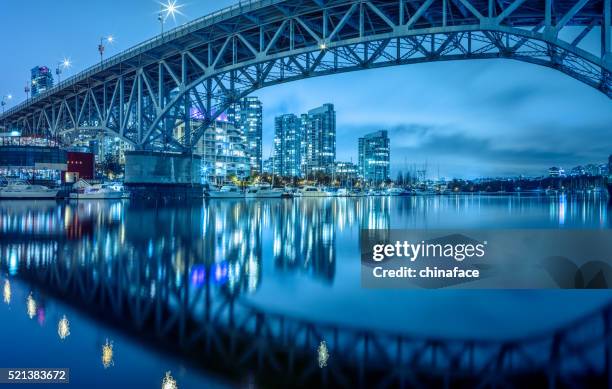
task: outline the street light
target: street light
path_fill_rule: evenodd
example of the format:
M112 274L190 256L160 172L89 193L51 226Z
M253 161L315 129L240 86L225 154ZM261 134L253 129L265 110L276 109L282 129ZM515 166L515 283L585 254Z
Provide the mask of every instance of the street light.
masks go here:
M108 35L110 36L100 38L100 43L98 47L98 49L100 56L100 60L101 64L103 60L103 55L105 50L105 46L104 43L112 44L114 42L114 38L112 35Z
M181 14L180 9L184 5L178 5L176 0L168 0L167 3L160 3L160 11L158 14L158 21L160 22L161 32L162 36L164 32L164 23L170 16L176 21L175 14Z
M31 90L30 86L28 85L30 84L26 84L24 88L24 92L26 93L26 101L30 100L29 99L29 94Z
M58 78L58 85L61 81L61 75L63 70L68 69L71 65L70 59L64 58L63 61L57 63L56 72L56 74Z
M6 94L8 95L4 95L0 101L0 104L2 108L2 114L4 114L5 106L7 103L7 101L12 99L12 95L10 94Z

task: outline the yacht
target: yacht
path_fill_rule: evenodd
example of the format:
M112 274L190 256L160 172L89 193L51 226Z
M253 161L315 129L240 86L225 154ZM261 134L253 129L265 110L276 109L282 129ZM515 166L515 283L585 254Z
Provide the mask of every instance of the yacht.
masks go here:
M350 191L346 188L339 188L337 192L336 191L336 196L339 197L349 197L350 193Z
M213 190L209 191L207 197L212 198L243 198L246 196L241 189L234 185L225 185L217 190Z
M273 188L269 185L266 184L262 185L252 186L246 189L245 198L281 198L284 192L284 191L280 189Z
M305 186L299 190L299 194L300 193L302 197L327 197L328 193L322 189L318 187L312 186Z
M125 195L123 191L115 189L110 186L101 184L88 185L80 185L74 192L70 193L70 199L81 200L89 200L112 199L121 199L125 197Z
M22 182L14 182L0 188L0 199L55 199L60 189L51 189L45 186L39 185L32 185Z
M323 189L327 194L327 196L332 197L337 197L338 195L338 188L328 187Z
M393 188L389 188L386 192L387 195L392 196L401 196L406 194L406 192L404 189L395 187Z

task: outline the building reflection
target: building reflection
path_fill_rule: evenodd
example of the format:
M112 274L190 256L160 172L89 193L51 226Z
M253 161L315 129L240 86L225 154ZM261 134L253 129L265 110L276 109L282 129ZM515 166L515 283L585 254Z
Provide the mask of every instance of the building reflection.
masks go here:
M0 208L0 254L7 273L13 276L60 261L67 278L73 266L92 267L91 277L98 277L101 270L109 280L116 275L116 262L127 266L127 272L141 278L142 295L153 299L164 287L163 283L171 283L177 288L186 287L192 293L208 283L227 296L256 292L262 280L263 244L268 245L272 253L271 260L276 270L304 272L314 277L332 281L335 274L335 249L336 229L356 223L360 207L327 202L323 204L309 201L260 201L226 200L221 201L207 201L202 204L179 204L168 206L154 206L150 204L113 201L72 202L64 203L48 202L16 203ZM264 227L268 229L266 236L272 235L272 240L263 242ZM44 312L34 312L39 317L44 323Z
M256 291L261 281L262 255L262 220L264 216L264 208L261 203L251 203L237 199L232 199L223 201L208 201L202 209L202 233L201 246L202 260L209 268L209 278L213 284L221 286L223 290L232 295L236 295L242 292L252 293ZM206 279L204 267L197 276L199 280Z
M315 277L331 281L334 277L336 265L334 212L331 204L322 205L321 201L331 203L332 199L314 199L314 201L287 201L276 203L272 217L273 239L273 252L275 267L282 270L305 272Z

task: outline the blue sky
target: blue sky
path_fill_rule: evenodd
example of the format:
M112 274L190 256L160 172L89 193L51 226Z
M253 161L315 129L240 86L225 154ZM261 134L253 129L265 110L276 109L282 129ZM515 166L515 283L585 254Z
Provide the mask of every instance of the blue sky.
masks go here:
M334 102L337 113L337 160L357 160L357 137L369 132L387 128L391 138L392 175L414 164L428 164L430 175L452 177L467 177L522 174L540 175L552 164L568 168L580 164L604 162L612 151L612 100L593 89L554 70L509 60L469 61L430 63L364 71L312 79L267 88L257 92L264 105L264 159L271 154L274 116L285 113L301 113L326 102ZM108 49L108 55L113 55L159 33L157 17L160 5L155 0L97 1L55 0L51 2L31 2L5 0L0 15L0 49L4 56L0 64L0 96L12 92L15 103L26 98L23 89L29 78L29 70L37 64L53 67L65 57L69 57L74 65L63 76L69 76L99 61L97 45L101 36L113 34L117 42ZM207 1L179 0L183 14L165 25L170 28L232 4L226 0Z

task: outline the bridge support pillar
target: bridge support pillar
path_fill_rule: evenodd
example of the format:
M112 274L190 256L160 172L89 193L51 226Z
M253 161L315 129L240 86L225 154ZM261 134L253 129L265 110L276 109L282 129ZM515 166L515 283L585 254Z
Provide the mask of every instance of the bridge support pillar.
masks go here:
M181 200L202 198L203 194L201 180L201 157L196 155L188 154L154 152L149 151L134 151L126 153L125 177L124 186L130 193L130 197L135 199L168 200Z

